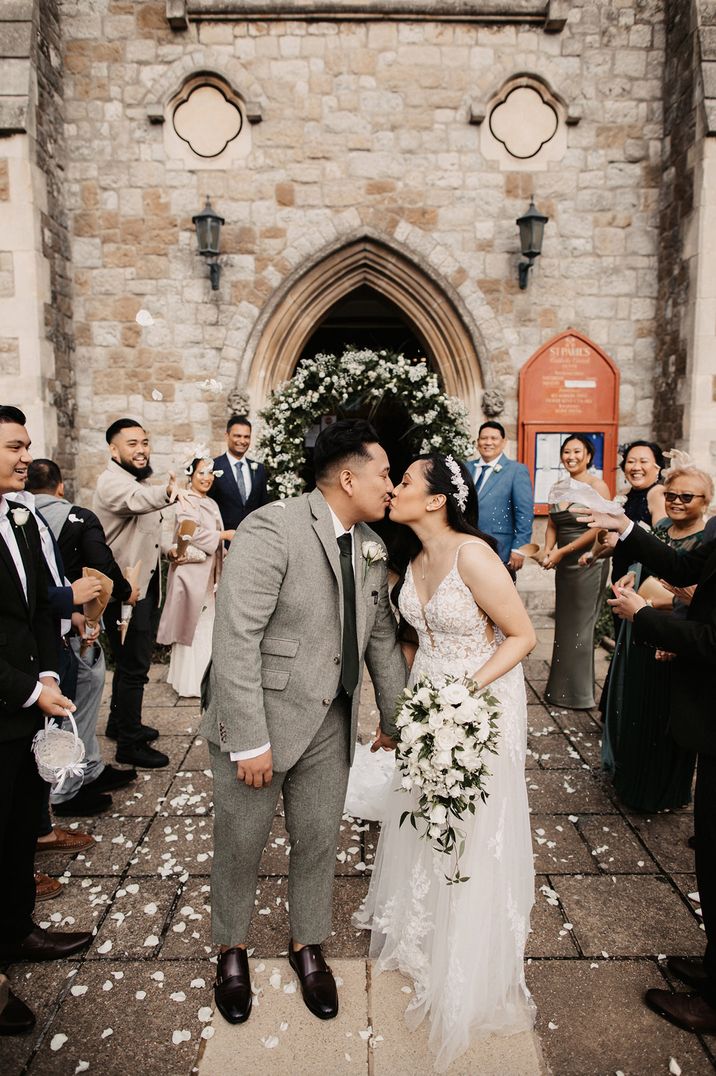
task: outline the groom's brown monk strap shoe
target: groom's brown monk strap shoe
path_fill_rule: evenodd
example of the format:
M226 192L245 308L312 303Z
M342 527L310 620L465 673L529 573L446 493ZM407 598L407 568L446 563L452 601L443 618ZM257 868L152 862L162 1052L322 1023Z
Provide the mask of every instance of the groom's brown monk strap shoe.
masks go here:
M691 959L675 956L667 957L666 965L669 971L683 982L698 990L707 982L708 976L701 959Z
M716 1034L716 1008L698 994L673 994L668 991L657 989L649 989L645 995L645 1002L653 1011L676 1026L688 1031L701 1034Z
M234 1025L246 1021L251 1013L252 1003L252 992L247 951L238 947L233 947L218 955L217 974L214 989L214 994L217 1007L223 1018Z
M289 962L300 982L304 1001L309 1010L320 1019L330 1019L338 1015L338 998L336 984L331 970L325 962L320 945L307 945L296 952L292 939L289 944Z
M0 962L43 961L67 958L87 948L93 940L93 934L85 932L51 932L37 926L20 942L8 945L0 945Z

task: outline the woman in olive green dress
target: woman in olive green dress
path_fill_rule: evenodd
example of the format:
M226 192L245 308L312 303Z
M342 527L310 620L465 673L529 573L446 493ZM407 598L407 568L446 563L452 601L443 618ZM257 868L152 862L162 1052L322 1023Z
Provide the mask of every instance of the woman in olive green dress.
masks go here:
M690 802L695 755L677 745L671 734L669 701L672 670L669 660L659 660L662 656L650 648L632 644L632 625L625 621L621 626L613 659L606 705L602 757L604 769L611 774L618 798L632 810L647 813L682 807ZM664 479L667 518L655 525L654 533L674 548L690 551L700 545L704 537L704 513L713 496L714 488L710 476L696 467L689 465L670 469ZM664 609L664 615L685 615L689 592L676 597L667 590L660 594L655 586L654 607ZM638 564L632 566L637 590L649 574Z
M608 565L601 559L585 567L578 565L580 555L593 545L595 533L577 520L579 505L565 503L551 506L545 541L545 555L542 562L543 568L556 570L555 634L549 677L545 693L545 701L557 706L574 709L587 709L594 706L594 629L606 584ZM572 479L590 485L603 497L610 498L610 492L605 482L588 472L594 455L593 443L585 434L571 434L562 444L560 454L562 464Z

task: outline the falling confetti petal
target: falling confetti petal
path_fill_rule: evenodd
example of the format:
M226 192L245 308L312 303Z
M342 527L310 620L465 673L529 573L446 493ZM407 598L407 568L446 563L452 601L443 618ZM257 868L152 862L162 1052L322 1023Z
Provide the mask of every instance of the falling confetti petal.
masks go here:
M154 320L150 312L143 308L138 311L135 317L136 323L143 327L148 327L154 324Z
M154 401L162 401L164 397L160 390L156 389L152 390L151 396Z
M64 1044L68 1041L68 1036L59 1032L58 1034L54 1035L51 1041L50 1046L51 1050L56 1052L61 1049Z

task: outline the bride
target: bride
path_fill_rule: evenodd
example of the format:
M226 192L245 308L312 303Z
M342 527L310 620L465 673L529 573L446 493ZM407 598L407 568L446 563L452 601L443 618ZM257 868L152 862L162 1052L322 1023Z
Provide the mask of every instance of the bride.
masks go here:
M450 458L431 453L412 462L394 493L389 518L410 528L412 545L405 569L393 592L402 618L417 634L410 685L425 673L438 684L449 676L471 676L482 688L488 685L501 704L499 752L488 757L487 803L477 802L476 812L456 824L467 836L459 870L470 879L454 886L446 884L447 858L419 836L425 824L399 826L402 813L413 806L412 793L401 788L399 771L383 809L383 823L370 890L353 923L372 929L371 953L378 971L395 968L414 979L415 992L406 1012L406 1021L412 1030L428 1015L436 1071L445 1071L476 1034L509 1034L531 1028L534 1008L524 980L523 959L533 897L534 873L524 769L526 749L526 696L520 662L536 644L532 626L511 579L494 550L494 542L467 522L477 516L476 492L466 468Z

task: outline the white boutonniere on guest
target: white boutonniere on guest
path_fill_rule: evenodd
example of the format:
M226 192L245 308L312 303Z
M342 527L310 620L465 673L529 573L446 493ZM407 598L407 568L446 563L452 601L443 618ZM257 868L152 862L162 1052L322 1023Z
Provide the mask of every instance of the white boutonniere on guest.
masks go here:
M258 463L255 461L250 461L250 470L253 472L257 471L258 467Z
M362 554L364 562L364 567L363 580L365 581L368 569L374 564L381 561L387 561L386 552L384 548L380 543L373 541L367 541L362 544Z
M502 469L502 465L498 463L493 468L494 473L499 473Z
M10 510L15 525L19 527L24 527L28 521L30 514L29 508L17 507Z

